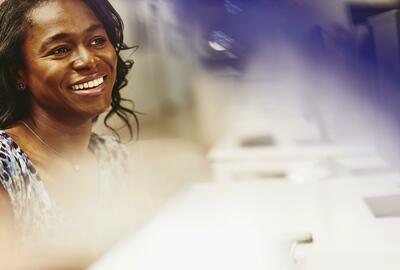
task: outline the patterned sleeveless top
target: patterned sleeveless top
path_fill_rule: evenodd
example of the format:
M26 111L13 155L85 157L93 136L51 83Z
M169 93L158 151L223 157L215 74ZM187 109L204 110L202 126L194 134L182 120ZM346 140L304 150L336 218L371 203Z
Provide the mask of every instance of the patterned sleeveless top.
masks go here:
M55 204L46 190L32 162L24 152L5 131L0 131L0 183L8 194L11 202L15 222L21 234L25 237L31 238L29 234L50 235L52 230L57 230L57 223L65 222L60 217ZM99 191L106 194L110 188L113 179L120 179L125 176L127 167L127 155L125 147L122 145L111 136L102 136L92 133L90 141L89 148L95 155L97 159L99 171Z

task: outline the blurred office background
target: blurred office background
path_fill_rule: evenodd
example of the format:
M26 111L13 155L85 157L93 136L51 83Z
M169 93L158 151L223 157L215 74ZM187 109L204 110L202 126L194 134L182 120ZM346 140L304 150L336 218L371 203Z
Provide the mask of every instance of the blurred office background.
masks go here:
M132 162L134 185L148 189L149 199L157 208L166 203L170 209L156 218L138 239L125 245L125 256L112 256L96 269L109 269L117 262L121 269L159 269L161 265L171 269L258 269L308 269L398 269L399 235L397 231L399 208L400 107L399 80L400 63L399 26L399 2L387 0L329 0L113 0L114 4L126 23L126 42L131 45L138 45L139 49L125 55L136 60L129 78L130 84L123 94L135 101L135 109L141 113L139 142L129 145L138 162ZM293 235L291 248L313 242L311 250L288 251L274 240L260 243L264 236L274 234ZM296 259L283 267L263 262L265 258L281 248ZM135 196L140 199L143 194L139 187ZM162 258L158 266L151 258ZM128 256L129 252L143 256ZM228 243L237 240L237 246ZM135 208L140 212L141 203Z
M395 168L400 156L399 141L400 103L398 85L400 62L398 0L365 0L361 1L335 0L329 1L307 0L185 0L134 0L114 0L113 4L123 17L126 28L126 43L139 46L138 50L126 51L125 56L135 60L135 64L129 76L129 86L123 90L125 96L132 99L139 114L140 128L139 142L176 139L180 146L169 147L177 151L176 155L169 153L169 159L183 159L177 164L183 164L187 155L194 154L193 171L204 172L192 178L214 180L214 166L234 155L240 156L248 150L267 151L282 147L335 146L351 149L355 148L375 152ZM157 157L161 160L165 155L152 154L152 158ZM165 182L165 189L175 186ZM183 182L190 182L185 174ZM182 183L176 180L176 187ZM259 167L266 166L261 161Z
M142 0L130 1L118 0L113 3L124 19L126 26L126 42L131 45L138 45L139 49L126 56L134 59L136 63L129 77L130 85L123 93L135 102L136 110L143 113L140 117L142 139L179 137L196 142L207 150L235 126L246 129L253 125L268 127L268 121L263 117L281 111L282 116L293 114L314 124L325 140L374 140L378 114L386 111L395 118L395 104L381 103L390 96L387 84L395 79L398 57L396 14L388 14L398 6L397 1L372 0L364 1L265 0L163 1ZM393 78L385 78L391 75L386 69L393 69ZM379 21L378 14L387 14Z

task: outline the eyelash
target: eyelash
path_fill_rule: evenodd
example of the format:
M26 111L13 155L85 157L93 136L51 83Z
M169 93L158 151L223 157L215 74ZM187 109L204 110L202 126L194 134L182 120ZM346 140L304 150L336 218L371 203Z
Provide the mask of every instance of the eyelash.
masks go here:
M57 56L61 57L65 55L71 51L71 49L64 45L62 46L60 46L50 51L49 55ZM104 37L95 37L90 43L90 45L96 48L101 48L104 46L107 41L108 40Z
M56 48L50 52L50 55L53 55L58 56L66 54L71 51L71 49L65 46L61 46ZM65 51L60 51L63 50Z
M108 40L104 37L98 36L100 37L95 37L90 44L94 46L99 47L103 46L107 41ZM93 43L97 41L101 42L100 43L94 44Z

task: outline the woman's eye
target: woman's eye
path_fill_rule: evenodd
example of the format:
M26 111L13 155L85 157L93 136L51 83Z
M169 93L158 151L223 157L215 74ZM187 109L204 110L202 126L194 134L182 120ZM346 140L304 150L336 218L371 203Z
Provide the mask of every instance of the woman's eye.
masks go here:
M104 45L106 43L107 39L103 37L97 37L93 39L90 44L95 47L100 47Z
M50 55L61 56L62 56L70 52L72 50L64 46L60 46L62 47L58 47L51 51Z

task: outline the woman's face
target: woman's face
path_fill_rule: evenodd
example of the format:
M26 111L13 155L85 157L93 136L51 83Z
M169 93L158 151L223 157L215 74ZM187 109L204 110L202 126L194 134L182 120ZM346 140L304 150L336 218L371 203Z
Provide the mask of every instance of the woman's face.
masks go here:
M19 71L19 77L27 86L31 94L31 102L32 108L49 114L59 119L78 121L90 119L107 109L110 105L113 85L116 78L117 55L102 24L92 11L81 0L52 0L40 5L29 13L32 26L28 31L26 39L22 42L22 52L25 66Z

